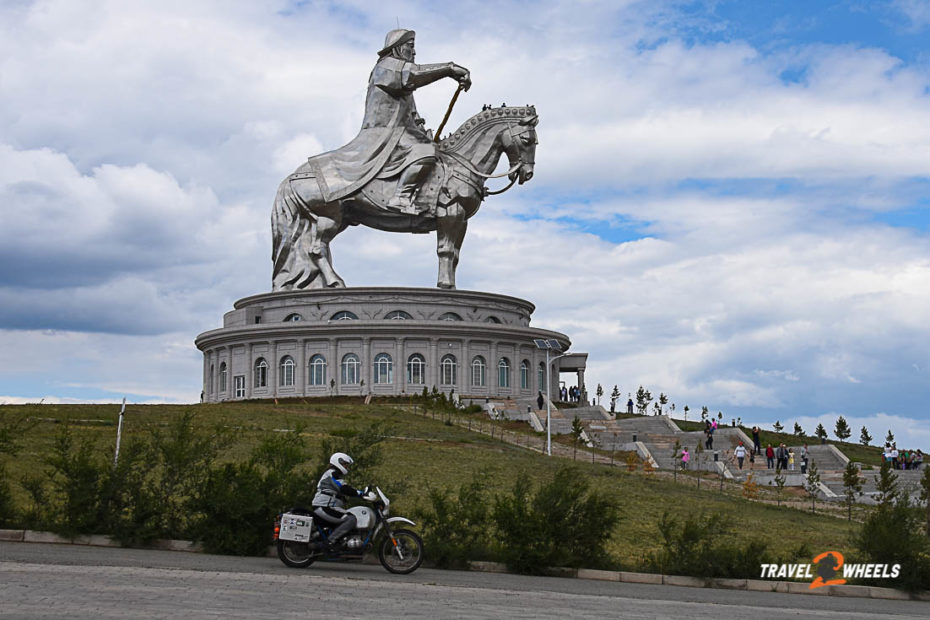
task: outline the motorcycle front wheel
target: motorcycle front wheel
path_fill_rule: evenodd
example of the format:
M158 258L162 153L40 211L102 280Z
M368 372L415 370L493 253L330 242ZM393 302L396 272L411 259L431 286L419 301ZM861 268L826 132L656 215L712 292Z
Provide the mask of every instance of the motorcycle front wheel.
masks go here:
M421 538L414 532L404 529L393 531L393 537L385 535L378 549L380 562L387 571L397 574L409 574L418 568L423 560L423 544Z
M279 558L286 566L294 568L304 568L309 566L314 562L315 558L311 552L308 544L300 542L277 540L277 553Z

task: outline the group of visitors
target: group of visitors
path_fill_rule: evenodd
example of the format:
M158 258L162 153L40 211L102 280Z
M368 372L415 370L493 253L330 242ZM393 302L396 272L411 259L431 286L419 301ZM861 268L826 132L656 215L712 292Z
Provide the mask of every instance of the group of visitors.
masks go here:
M885 444L882 456L883 462L890 462L893 469L910 470L919 470L923 462L923 454L920 449L914 450L910 450L904 449L900 451L897 448L895 443L891 442Z
M777 448L773 448L772 444L768 444L765 450L766 461L768 469L779 469L783 471L794 471L799 460L800 464L801 473L806 473L808 464L810 459L809 450L807 444L802 447L799 455L797 455L792 447L788 447L782 442Z
M567 388L563 385L560 389L559 399L563 402L571 402L576 403L581 401L581 390L576 386L574 386Z
M705 420L705 427L704 431L705 437L705 449L713 449L713 445L714 433L718 427L718 423L716 419L712 419L708 420Z

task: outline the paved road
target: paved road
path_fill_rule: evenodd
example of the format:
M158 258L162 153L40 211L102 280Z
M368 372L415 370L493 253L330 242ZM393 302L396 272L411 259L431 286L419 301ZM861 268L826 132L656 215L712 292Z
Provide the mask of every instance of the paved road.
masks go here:
M73 618L279 618L283 617L398 618L683 618L691 619L800 618L872 619L927 618L930 614L930 603L715 590L422 569L409 576L390 575L377 565L319 563L305 570L287 569L275 558L239 558L174 552L119 549L46 544L0 543L0 618L68 617Z

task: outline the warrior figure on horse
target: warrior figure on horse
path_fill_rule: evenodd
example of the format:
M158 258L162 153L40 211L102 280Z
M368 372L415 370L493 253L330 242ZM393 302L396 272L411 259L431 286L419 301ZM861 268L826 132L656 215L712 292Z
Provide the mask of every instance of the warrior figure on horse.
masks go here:
M536 118L533 108L504 108L476 115L446 141L436 143L416 109L413 91L448 76L459 82L459 91L471 88L470 71L455 63L415 64L415 32L400 28L389 32L369 80L363 122L358 135L344 147L312 157L280 184L272 214L273 252L273 291L346 286L333 269L328 242L349 225L363 224L383 230L410 232L438 231L440 264L439 287L454 288L454 272L468 217L474 214L486 194L483 178L490 178L501 154L506 153L514 167L506 174L522 183L532 177ZM483 135L475 135L479 124Z

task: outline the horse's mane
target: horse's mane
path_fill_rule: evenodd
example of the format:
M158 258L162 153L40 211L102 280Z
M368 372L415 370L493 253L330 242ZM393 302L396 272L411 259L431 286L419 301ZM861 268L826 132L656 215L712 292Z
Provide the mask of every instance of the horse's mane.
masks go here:
M439 148L444 151L457 152L463 145L467 144L474 135L483 131L487 126L496 124L508 120L524 120L536 116L536 111L534 106L529 105L520 107L512 107L488 108L474 115L463 123L459 128L439 141Z

